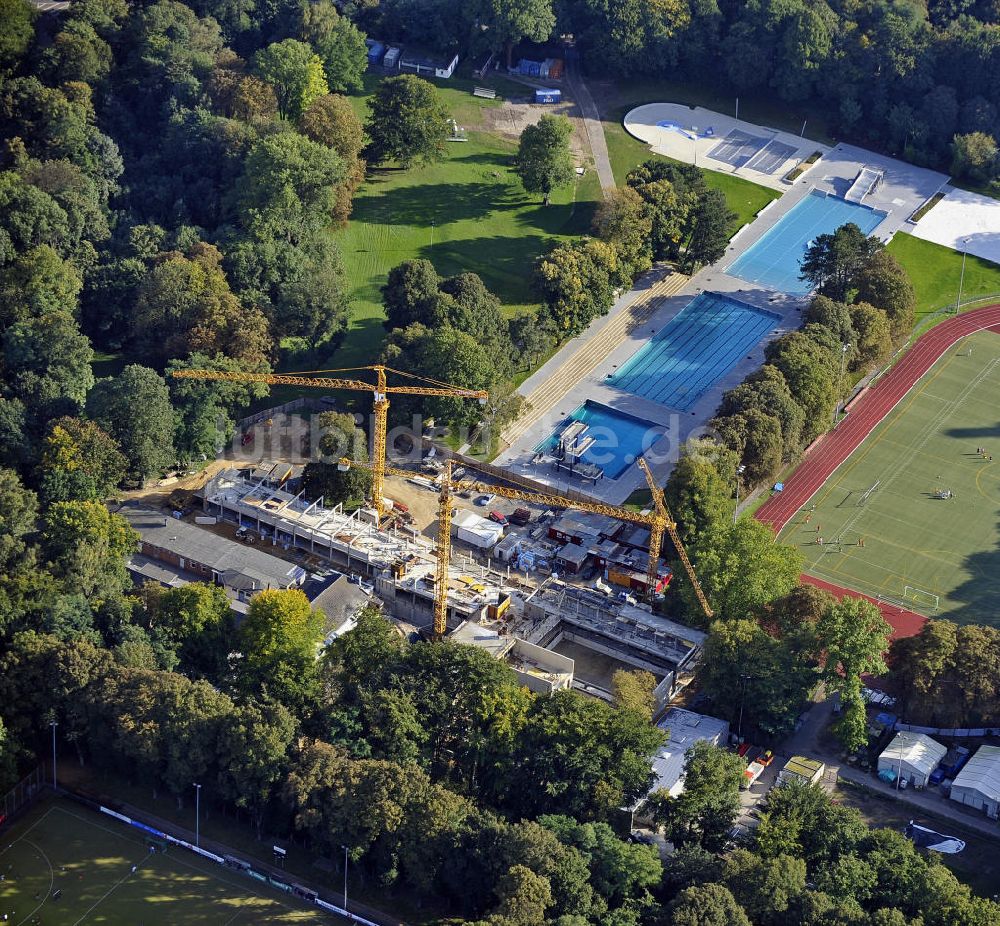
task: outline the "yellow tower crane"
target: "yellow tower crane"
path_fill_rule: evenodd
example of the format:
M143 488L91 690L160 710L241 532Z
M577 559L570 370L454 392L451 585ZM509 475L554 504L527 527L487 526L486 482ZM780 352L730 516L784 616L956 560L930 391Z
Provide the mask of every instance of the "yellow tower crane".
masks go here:
M384 490L388 401L388 394L477 398L484 405L488 397L488 391L463 388L406 373L381 365L372 365L340 370L314 371L319 373L373 371L377 377L374 384L359 380L297 374L266 374L209 370L181 369L171 372L174 378L297 386L301 387L372 392L374 399L374 422L372 440L372 503L378 523L385 513ZM418 381L422 380L433 385L387 385L386 372Z
M665 504L662 491L658 489L644 460L640 459L639 463L649 483L654 503L654 513L645 513L599 502L480 482L463 482L464 488L474 492L486 492L511 500L525 501L549 507L580 510L608 516L618 520L645 525L650 529L650 542L648 550L647 590L650 597L655 593L663 534L669 532L706 616L711 618L713 614ZM434 612L433 633L438 639L447 632L448 569L451 553L451 524L452 520L451 475L452 462L447 460L440 478L438 535L436 551ZM343 457L338 465L343 470L356 465L371 469L373 464L360 464ZM411 472L386 466L385 472L405 478L413 477Z
M668 532L687 573L697 598L706 616L711 619L713 613L677 531L676 525L666 505L663 491L656 483L644 458L640 457L637 462L643 472L650 490L655 511L655 515L651 528L650 548L647 580L649 587L653 589L657 574L657 564L653 554L658 558L661 548L664 529Z

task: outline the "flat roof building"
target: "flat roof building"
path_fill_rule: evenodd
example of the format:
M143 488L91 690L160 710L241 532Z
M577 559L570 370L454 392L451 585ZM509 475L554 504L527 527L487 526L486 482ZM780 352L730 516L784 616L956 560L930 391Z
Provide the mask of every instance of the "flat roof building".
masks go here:
M196 581L215 583L223 587L233 600L246 603L256 592L267 589L286 589L300 586L308 575L302 567L248 546L228 539L157 510L133 503L126 503L117 511L139 534L141 543L139 552L130 559L129 570L138 579L148 579L172 588Z
M778 785L797 780L811 785L819 782L825 771L825 764L817 760L801 756L793 756L778 773L777 781Z
M1000 747L987 745L982 745L955 778L951 787L950 798L962 804L982 811L995 820L1000 816Z
M900 730L878 758L878 771L891 770L910 785L922 788L927 786L930 775L947 753L947 748L926 734Z
M686 753L696 742L706 742L718 746L725 745L729 731L729 722L680 708L670 708L656 726L668 733L669 739L653 759L652 766L656 779L649 793L664 790L675 797L683 791L683 773Z

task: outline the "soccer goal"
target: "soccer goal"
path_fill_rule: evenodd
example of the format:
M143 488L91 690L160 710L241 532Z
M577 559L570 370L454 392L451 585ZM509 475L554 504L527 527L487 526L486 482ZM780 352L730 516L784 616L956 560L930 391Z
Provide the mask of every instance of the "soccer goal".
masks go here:
M874 484L867 489L858 499L856 503L856 506L860 507L864 505L879 487L881 483L881 480L877 480Z
M939 596L913 586L907 585L904 588L903 598L916 604L920 604L931 607L935 610L939 609Z

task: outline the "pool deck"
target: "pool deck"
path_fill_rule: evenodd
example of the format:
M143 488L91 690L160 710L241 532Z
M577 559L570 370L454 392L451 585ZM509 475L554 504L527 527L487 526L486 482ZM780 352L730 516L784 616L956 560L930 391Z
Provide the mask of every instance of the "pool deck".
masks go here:
M493 460L557 489L569 488L588 493L611 504L622 504L635 489L645 488L645 479L637 466L626 470L617 481L606 478L592 485L549 468L529 464L535 447L550 434L560 421L588 399L663 427L663 437L644 455L656 478L663 485L685 440L709 433L706 428L724 392L736 386L763 363L765 347L769 341L801 326L801 314L811 297L782 294L731 276L721 270L739 258L813 189L843 196L864 165L884 171L884 183L875 194L863 197L863 204L888 213L873 234L886 241L899 229L913 230L908 216L948 181L945 175L847 145L836 145L793 184L785 184L786 193L763 209L754 222L737 232L721 260L695 274L677 294L666 299L646 322L614 347L588 373L566 389L553 389L549 405L525 430L511 429L511 445ZM608 386L605 380L700 293L707 290L724 294L781 316L780 322L723 378L714 384L687 413ZM600 340L603 331L670 271L659 267L637 281L632 290L621 297L607 316L594 320L585 332L569 342L518 388L522 397L542 388L580 347Z

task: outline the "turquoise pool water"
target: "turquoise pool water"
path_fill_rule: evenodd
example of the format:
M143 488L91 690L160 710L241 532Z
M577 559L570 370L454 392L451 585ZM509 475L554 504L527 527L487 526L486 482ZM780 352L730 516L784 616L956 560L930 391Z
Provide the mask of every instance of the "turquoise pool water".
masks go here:
M780 316L717 293L702 293L693 300L615 373L606 381L616 388L686 412L713 386L729 372L763 337L780 322Z
M806 294L811 290L811 284L799 278L800 262L808 246L818 235L831 233L844 224L854 223L867 235L871 235L888 213L814 190L798 203L750 248L726 268L726 273L740 279L761 284L777 291L794 294Z
M535 448L540 451L551 451L556 447L560 433L572 422L582 422L589 426L584 435L595 438L595 444L581 456L584 461L601 466L607 478L616 479L627 469L664 434L665 429L650 422L615 410L595 402L588 400L562 421L553 434Z

